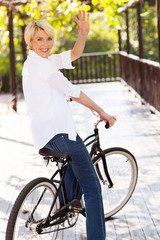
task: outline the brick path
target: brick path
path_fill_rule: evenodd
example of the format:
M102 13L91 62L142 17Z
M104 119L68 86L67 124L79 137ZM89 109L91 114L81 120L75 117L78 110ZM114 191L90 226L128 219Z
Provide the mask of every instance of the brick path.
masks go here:
M118 82L114 83L106 83L85 85L81 85L81 89L84 91L109 113L116 115L118 120L115 126L109 130L105 130L102 123L100 128L101 140L101 144L103 148L118 146L126 148L134 154L137 160L139 168L139 178L136 190L128 204L117 214L111 220L106 222L107 240L156 240L160 239L160 182L160 176L159 172L160 162L160 119L159 115L151 114L149 110L145 105L141 105L139 98L135 98L134 92L128 92L128 87ZM23 98L18 100L18 113L13 113L7 110L7 103L8 95L0 95L0 189L0 240L4 240L7 221L12 205L20 191L27 182L38 176L51 176L51 167L46 168L41 157L37 153L33 147L28 120L25 114L26 108ZM70 103L76 123L78 132L83 138L92 132L94 122L96 121L96 117L91 114L86 108L76 103ZM58 240L85 240L85 219L80 217L76 226L59 234Z

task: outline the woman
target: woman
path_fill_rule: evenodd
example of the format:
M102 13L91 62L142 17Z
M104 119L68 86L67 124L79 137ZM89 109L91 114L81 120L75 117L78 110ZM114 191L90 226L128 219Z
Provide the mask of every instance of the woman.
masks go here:
M75 15L74 18L78 26L78 38L72 50L64 52L60 54L49 56L54 43L55 35L54 30L50 24L43 20L32 21L27 27L25 31L25 40L30 50L29 55L23 66L23 86L24 94L27 106L27 111L31 121L31 128L35 147L38 149L44 147L49 148L56 152L67 153L72 159L71 166L67 174L66 181L68 186L67 191L71 201L74 193L75 179L79 181L80 186L84 195L86 210L86 215L87 237L88 240L105 240L105 224L100 186L98 178L96 174L89 154L85 147L81 138L77 135L75 127L69 107L68 100L69 98L97 112L100 118L106 122L108 121L111 128L116 120L115 117L109 115L86 95L81 91L79 87L72 84L67 80L59 70L63 68L73 69L71 62L80 57L85 46L85 42L89 31L89 14L79 11L79 20Z

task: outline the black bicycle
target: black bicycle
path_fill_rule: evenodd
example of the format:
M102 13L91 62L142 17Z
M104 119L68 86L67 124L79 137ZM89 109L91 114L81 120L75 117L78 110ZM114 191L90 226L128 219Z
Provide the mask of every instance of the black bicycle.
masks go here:
M33 180L25 186L19 195L11 211L7 227L6 236L6 240L32 240L30 239L55 240L57 237L58 231L74 226L76 224L79 214L85 215L85 207L83 201L83 196L80 192L79 184L77 182L77 189L75 198L72 202L68 202L65 184L64 180L67 170L71 163L71 160L69 156L61 154L57 156L53 155L52 151L43 147L39 152L44 158L47 166L50 162L54 162L58 167L56 171L50 179L41 177ZM84 141L87 146L91 145L90 154L98 176L101 184L103 201L104 207L105 219L109 218L121 210L130 198L135 188L138 176L138 169L136 161L133 155L127 150L123 148L115 147L103 150L101 149L99 136L98 125L102 120L98 120L95 125L93 134L87 137ZM60 190L62 190L64 205L60 207L60 202L59 198Z

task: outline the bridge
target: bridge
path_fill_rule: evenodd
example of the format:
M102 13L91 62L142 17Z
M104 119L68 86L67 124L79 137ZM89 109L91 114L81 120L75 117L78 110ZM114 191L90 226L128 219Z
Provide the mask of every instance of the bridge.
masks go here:
M159 216L160 202L160 175L159 173L160 161L160 67L159 62L156 62L144 59L141 20L142 1L132 1L122 9L120 11L124 12L126 17L127 47L126 51L122 51L121 43L120 30L118 30L119 38L119 52L110 52L85 54L74 63L76 67L75 70L63 72L74 84L80 84L81 89L85 92L108 112L117 116L117 121L114 127L106 131L102 123L100 130L101 142L103 148L117 146L127 148L136 157L139 169L139 176L137 186L132 197L126 206L106 223L107 240L160 240L160 220ZM33 147L32 140L30 133L28 120L26 116L26 106L22 95L18 95L17 110L18 113L11 111L10 101L15 100L15 96L0 94L0 158L1 162L0 175L0 239L5 239L5 231L10 211L17 196L26 183L36 177L43 176L51 176L53 170L53 166L45 167L42 159ZM76 124L78 133L84 138L92 132L93 125L96 120L90 111L75 103L71 103L71 106ZM129 32L128 9L131 7L137 7L139 50L139 56L131 55L129 45ZM68 230L60 232L58 236L58 240L86 240L85 225L85 219L80 216L76 226ZM160 36L160 5L158 0L157 1L158 36ZM160 58L160 37L158 38L159 50L159 60ZM151 5L153 0L148 1Z
M139 96L133 89L123 81L119 82L83 84L79 86L85 92L108 112L117 116L117 121L114 127L108 130L104 129L104 124L101 124L100 130L101 144L103 148L118 146L126 148L133 153L137 160L139 171L139 176L136 189L132 197L126 206L106 223L107 240L160 240L160 221L159 217L160 201L160 177L159 173L160 161L160 150L159 146L160 140L160 114L152 114L148 105L143 105ZM0 239L5 239L5 233L8 217L14 202L17 196L26 183L36 177L43 176L50 177L53 171L53 166L45 167L42 158L33 147L32 140L30 133L28 120L26 116L26 108L24 99L19 96L17 108L18 113L11 112L7 103L10 96L0 95L0 144L1 148L0 157L1 162L0 173ZM96 119L88 109L76 103L71 102L71 107L76 124L78 133L84 138L89 134L92 133L93 125ZM70 229L60 232L58 236L58 240L85 240L86 238L84 217L80 216L76 226Z

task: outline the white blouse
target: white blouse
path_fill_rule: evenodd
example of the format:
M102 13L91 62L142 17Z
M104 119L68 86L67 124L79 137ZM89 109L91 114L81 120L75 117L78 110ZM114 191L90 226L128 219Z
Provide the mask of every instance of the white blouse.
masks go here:
M56 54L52 55L47 59L39 56L34 51L30 50L29 55L27 59L24 64L22 74L24 95L27 107L27 112L30 118L31 122L31 129L35 148L39 149L45 146L49 140L59 133L67 133L70 140L76 140L76 131L71 112L68 101L66 100L70 98L70 96L79 98L80 94L80 88L77 86L70 83L68 79L58 70L64 68L73 69L71 62L71 51L67 51L60 54Z

